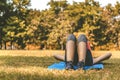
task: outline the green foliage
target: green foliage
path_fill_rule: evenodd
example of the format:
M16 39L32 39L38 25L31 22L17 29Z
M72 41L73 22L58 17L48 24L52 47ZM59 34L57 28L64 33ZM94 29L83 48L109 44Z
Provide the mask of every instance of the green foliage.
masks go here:
M105 46L109 44L114 44L112 45L117 47L114 47L119 49L120 43L120 34L119 30L120 30L119 26L120 22L119 16L120 12L120 3L116 1L115 7L110 4L109 4L105 7L104 8L100 6L99 2L92 0L85 0L85 2L73 2L73 4L69 4L68 5L67 0L60 1L56 1L52 0L47 4L51 6L50 7L47 11L47 9L42 11L29 9L28 8L30 5L30 0L10 0L12 1L6 0L1 0L0 3L0 36L1 36L0 40L1 46L6 42L10 42L12 47L13 43L18 44L20 49L24 49L26 45L30 44L34 44L38 46L42 46L42 48L53 49L64 49L66 41L66 38L67 34L73 33L75 32L79 33L84 32L82 33L87 33L88 39L89 39L93 49L98 46L99 47Z

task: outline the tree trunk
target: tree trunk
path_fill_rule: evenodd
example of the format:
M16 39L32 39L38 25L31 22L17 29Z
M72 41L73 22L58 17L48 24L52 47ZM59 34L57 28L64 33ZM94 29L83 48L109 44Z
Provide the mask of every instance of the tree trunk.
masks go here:
M0 49L2 49L2 29L0 27Z
M119 49L119 34L120 33L116 32L117 33L116 40L116 48Z
M62 50L66 49L63 47L65 47L63 43L61 45L61 50Z
M0 49L2 49L2 42L0 42Z
M6 51L7 46L6 45L6 40L4 43L4 48Z
M118 33L118 49L120 49L120 33Z
M12 50L13 45L12 42L13 44L12 40L10 43L10 49Z

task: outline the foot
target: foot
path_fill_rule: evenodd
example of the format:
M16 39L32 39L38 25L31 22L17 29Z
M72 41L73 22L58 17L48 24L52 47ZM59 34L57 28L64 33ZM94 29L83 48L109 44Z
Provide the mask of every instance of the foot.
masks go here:
M73 69L73 66L72 61L70 61L66 63L66 67L65 68L66 70Z
M84 62L78 62L77 65L78 68L76 69L83 69L84 65L85 65Z

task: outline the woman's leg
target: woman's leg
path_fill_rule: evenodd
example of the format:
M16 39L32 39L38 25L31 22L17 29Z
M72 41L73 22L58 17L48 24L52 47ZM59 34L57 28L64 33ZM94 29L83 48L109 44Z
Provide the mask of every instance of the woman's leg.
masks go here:
M81 34L78 38L78 47L77 45L78 49L78 61L77 65L79 69L83 68L85 66L89 66L93 65L93 60L92 55L87 43L88 43L87 37L85 35Z
M105 54L93 59L93 64L95 64L108 59L113 55L111 53L107 53Z
M77 47L78 55L78 60L77 64L78 68L83 68L83 67L85 64L86 57L87 49L87 39L85 35L81 34L81 36L80 34L77 41L78 41Z
M66 55L59 55L54 55L55 58L62 61L65 61L65 56L66 56L66 61L68 62L69 61L73 61L75 51L76 45L76 38L73 34L69 34L71 35L68 35L67 39L66 48Z
M66 69L68 70L69 69L73 69L73 61L75 52L76 42L76 37L72 34L70 34L67 39L66 48L65 58L66 64Z
M78 41L77 49L78 51L78 61L80 62L84 62L85 63L86 54L87 50L87 39L85 35L81 34L80 36L79 34Z
M75 51L76 43L76 39L74 35L72 34L70 34L67 39L66 48L66 61L68 62L69 61L73 61Z

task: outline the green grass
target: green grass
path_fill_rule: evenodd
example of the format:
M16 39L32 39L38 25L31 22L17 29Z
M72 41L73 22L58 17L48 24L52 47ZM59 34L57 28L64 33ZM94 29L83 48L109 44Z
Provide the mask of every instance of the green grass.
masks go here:
M104 69L100 70L86 70L88 71L79 70L73 71L75 70L70 71L64 70L58 71L60 70L48 70L47 67L55 62L60 62L56 60L51 56L29 56L29 53L27 56L21 55L21 56L19 55L17 56L13 54L14 55L0 55L0 80L120 80L120 73L119 75L120 69L120 59L118 58L112 58L103 62L104 66Z

